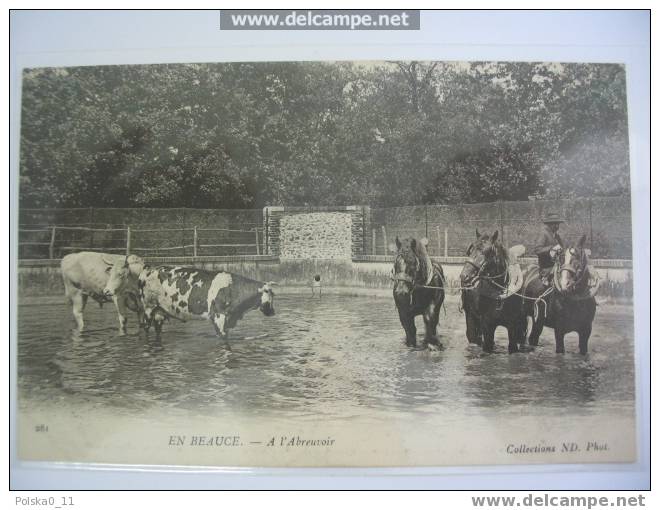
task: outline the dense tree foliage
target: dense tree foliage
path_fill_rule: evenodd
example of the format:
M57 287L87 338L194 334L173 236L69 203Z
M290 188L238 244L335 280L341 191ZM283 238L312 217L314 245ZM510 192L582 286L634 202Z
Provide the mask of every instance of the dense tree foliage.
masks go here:
M629 177L625 75L623 66L591 64L382 62L378 63L251 63L80 67L25 70L23 79L20 198L23 207L123 206L249 208L271 205L325 205L354 203L382 206L526 199L530 196L562 196L616 195L629 191Z

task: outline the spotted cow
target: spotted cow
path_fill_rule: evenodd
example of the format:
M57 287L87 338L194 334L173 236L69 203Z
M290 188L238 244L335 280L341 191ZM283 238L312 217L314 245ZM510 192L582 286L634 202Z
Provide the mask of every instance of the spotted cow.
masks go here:
M159 337L164 319L171 318L184 321L188 319L207 319L213 324L216 334L226 341L228 332L247 311L259 308L265 316L274 316L272 283L266 283L250 279L237 274L223 271L210 271L188 267L161 266L153 268L145 268L139 276L138 285L142 303L146 329L153 325Z

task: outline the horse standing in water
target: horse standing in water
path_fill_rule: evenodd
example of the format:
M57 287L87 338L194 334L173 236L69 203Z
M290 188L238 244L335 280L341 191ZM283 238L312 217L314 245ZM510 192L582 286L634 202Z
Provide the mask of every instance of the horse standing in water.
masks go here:
M553 271L553 279L551 287L545 286L539 276L538 266L533 266L528 269L522 291L525 297L525 313L533 318L533 324L529 339L529 344L536 347L544 326L553 327L557 353L565 353L564 336L568 333L577 331L579 338L579 350L584 356L588 351L588 341L590 337L596 309L596 302L594 296L598 288L597 274L590 274L588 263L589 250L583 247L587 236L583 235L577 245L570 247L557 257Z
M439 264L432 262L426 251L427 239L408 238L401 240L397 236L396 241L397 252L391 277L394 282L393 296L399 315L400 321L406 334L406 346L417 347L415 317L419 315L423 316L425 327L425 346L430 344L438 347L442 347L437 338L437 327L439 319L439 313L445 297L444 284L444 276L442 268Z
M497 326L503 326L507 329L509 342L508 347L509 353L519 352L518 343L524 343L525 338L526 318L523 312L521 296L516 292L510 292L509 256L506 249L498 240L498 230L492 236L481 235L477 229L476 240L468 248L466 261L460 276L462 290L463 305L466 315L467 335L470 343L481 344L484 352L492 352L494 348L494 336Z

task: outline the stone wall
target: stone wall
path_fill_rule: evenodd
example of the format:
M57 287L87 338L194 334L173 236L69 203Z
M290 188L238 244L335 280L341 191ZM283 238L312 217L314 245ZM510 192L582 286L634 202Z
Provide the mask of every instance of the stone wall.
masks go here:
M302 214L323 213L341 213L351 217L350 232L351 255L367 255L365 232L369 231L370 213L370 208L365 206L304 207L290 207L272 206L264 208L263 212L264 234L264 249L263 253L275 256L281 256L281 221L286 218ZM327 255L316 258L334 259L336 257Z
M288 215L280 218L279 231L279 243L280 251L279 255L281 259L317 259L340 260L352 260L352 217L350 213L334 212L313 212Z

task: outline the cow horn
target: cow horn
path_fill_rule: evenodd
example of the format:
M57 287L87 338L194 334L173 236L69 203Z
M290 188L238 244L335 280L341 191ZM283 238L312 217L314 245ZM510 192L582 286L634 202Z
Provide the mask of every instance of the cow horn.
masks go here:
M269 281L265 283L270 286L274 286L278 285L278 283L274 281Z
M114 262L113 261L109 261L104 257L106 256L102 256L102 259L105 264L109 266L113 266L114 264Z

